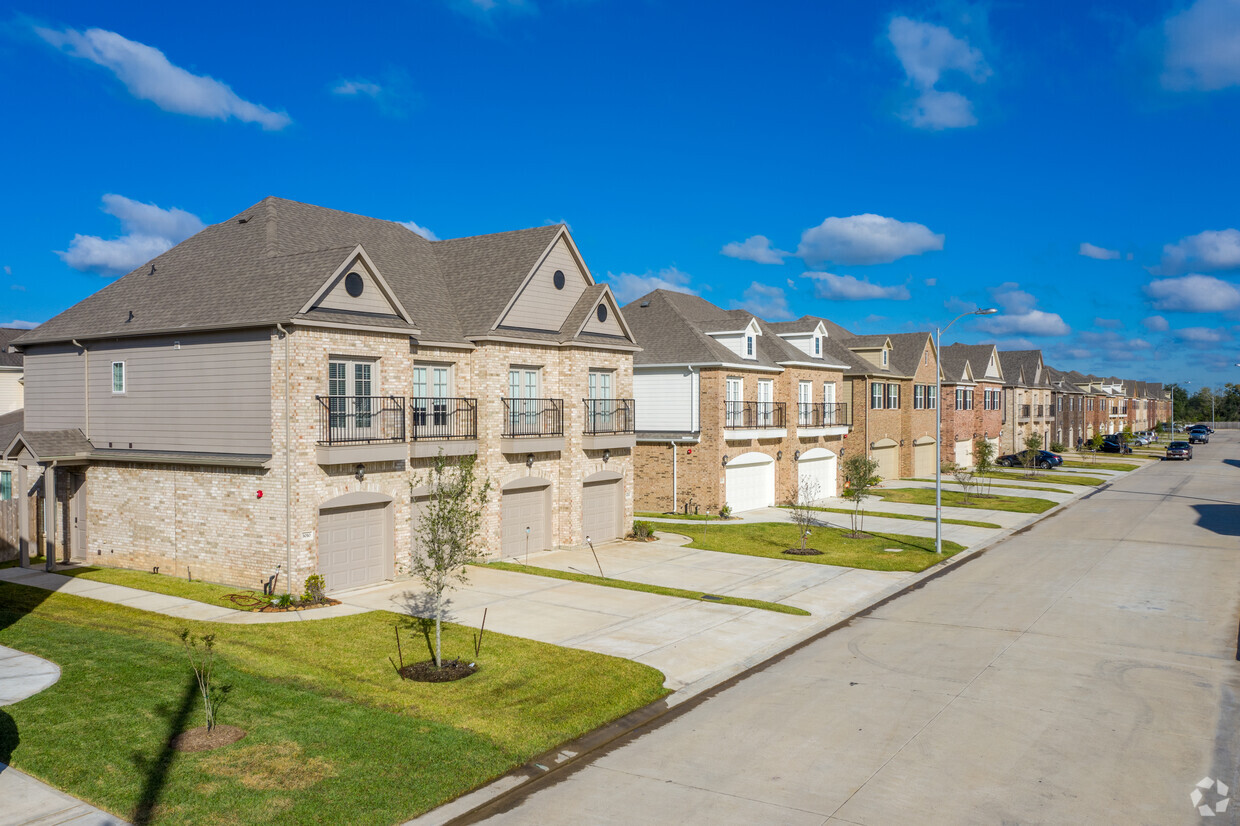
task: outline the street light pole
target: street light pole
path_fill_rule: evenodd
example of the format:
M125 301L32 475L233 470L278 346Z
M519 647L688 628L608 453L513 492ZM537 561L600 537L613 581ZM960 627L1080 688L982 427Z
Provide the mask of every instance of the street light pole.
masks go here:
M943 331L949 328L957 321L966 316L973 315L988 315L998 313L996 308L985 308L961 314L942 328L936 328L936 383L935 406L936 432L935 446L937 454L936 467L936 526L935 549L938 555L942 555L942 506L941 502L942 486L942 434L941 430L942 388L941 336Z

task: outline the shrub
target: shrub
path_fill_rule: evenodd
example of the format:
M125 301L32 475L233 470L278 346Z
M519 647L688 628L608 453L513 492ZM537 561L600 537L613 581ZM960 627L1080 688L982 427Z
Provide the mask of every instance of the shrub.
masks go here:
M719 517L722 519L726 519L730 517L732 513L732 509L729 505L725 504L720 507L719 512Z
M325 601L325 580L320 574L314 574L306 578L304 585L304 595L302 599L303 602L319 603Z
M1058 454L1066 452L1066 447L1060 442L1051 442L1049 449L1050 451Z
M293 599L291 594L286 593L281 595L275 600L273 602L277 607L284 608L290 608L293 604Z
M638 520L633 522L633 534L639 539L645 539L654 536L654 527L651 522Z

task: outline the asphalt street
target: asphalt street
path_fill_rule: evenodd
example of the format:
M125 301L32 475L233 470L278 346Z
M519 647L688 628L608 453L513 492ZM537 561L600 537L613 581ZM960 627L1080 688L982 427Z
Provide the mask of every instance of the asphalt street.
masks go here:
M691 824L1236 823L1236 811L1222 802L1233 794L1240 809L1240 434L1220 432L1187 463L1164 462L1132 474L1027 529L968 562L698 702L498 802L472 819L497 824Z

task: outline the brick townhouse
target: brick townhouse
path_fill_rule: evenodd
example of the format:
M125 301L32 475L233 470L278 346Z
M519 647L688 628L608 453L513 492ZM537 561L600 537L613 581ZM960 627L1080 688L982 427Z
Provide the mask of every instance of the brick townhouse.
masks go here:
M1004 425L1003 396L1004 381L1001 361L995 345L972 345L956 343L942 349L944 397L942 415L943 446L940 456L943 461L970 467L974 465L974 446L980 438L988 441L998 450Z
M1040 350L999 351L1005 379L1004 413L1007 422L1000 447L1001 452L1010 453L1025 450L1025 439L1036 433L1042 440L1043 450L1050 443L1054 421L1051 386L1048 380Z
M1051 444L1061 444L1066 450L1072 450L1087 439L1086 432L1086 392L1073 381L1069 373L1057 370L1047 365L1046 369L1052 388L1052 402L1055 412L1055 418Z

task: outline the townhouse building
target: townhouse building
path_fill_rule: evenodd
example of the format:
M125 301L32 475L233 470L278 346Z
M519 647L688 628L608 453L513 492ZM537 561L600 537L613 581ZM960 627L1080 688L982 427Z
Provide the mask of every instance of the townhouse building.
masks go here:
M970 345L957 343L943 348L941 356L943 373L942 446L940 457L942 461L969 467L974 465L974 446L980 438L988 441L998 450L1004 425L1003 393L1004 383L1001 361L995 345Z
M618 537L631 520L633 504L633 355L639 349L609 288L596 283L565 225L432 242L395 223L269 197L225 221L211 226L14 341L25 357L24 419L0 451L18 469L17 496L55 503L34 526L23 517L20 532L23 553L41 546L66 558L181 575L253 588L279 570L283 588L317 571L332 590L367 585L406 572L414 555L429 466L440 456L475 456L479 476L492 484L483 515L482 546L491 557Z
M1046 369L1049 380L1052 386L1052 401L1055 415L1051 443L1061 445L1066 449L1074 449L1086 440L1086 392L1074 382L1070 374L1047 365Z
M633 378L637 431L635 454L636 510L659 512L680 511L717 513L724 504L738 512L797 500L805 483L816 485L819 497L835 496L839 488L839 463L850 428L850 406L842 387L843 372L853 359L818 318L772 325L744 310L725 310L697 296L658 289L624 306L624 314L643 350L634 356Z
M1044 448L1050 443L1054 422L1051 388L1039 350L999 351L1005 380L1004 410L1007 423L1000 450L1005 453L1016 452L1025 449L1025 439L1034 434L1040 436Z

